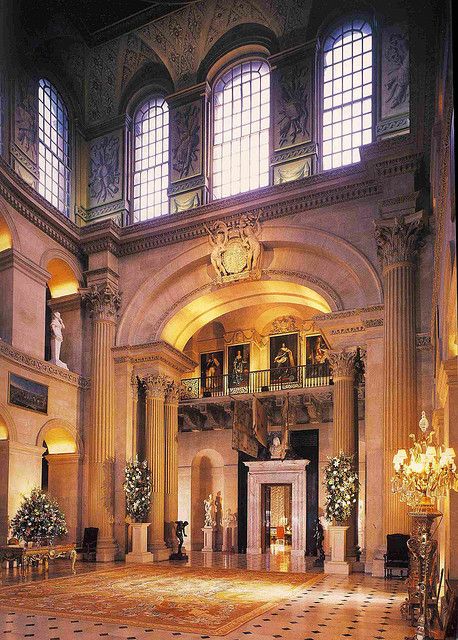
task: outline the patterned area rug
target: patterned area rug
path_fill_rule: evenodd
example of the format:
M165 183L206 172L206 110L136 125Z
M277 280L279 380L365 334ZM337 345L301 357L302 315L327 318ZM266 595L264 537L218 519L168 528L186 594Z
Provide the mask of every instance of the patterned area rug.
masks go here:
M201 633L212 635L225 635L295 594L299 590L321 579L323 575L272 573L256 571L215 569L195 569L191 567L176 567L156 565L130 565L81 575L5 587L0 589L0 608L69 617L74 617L167 630Z

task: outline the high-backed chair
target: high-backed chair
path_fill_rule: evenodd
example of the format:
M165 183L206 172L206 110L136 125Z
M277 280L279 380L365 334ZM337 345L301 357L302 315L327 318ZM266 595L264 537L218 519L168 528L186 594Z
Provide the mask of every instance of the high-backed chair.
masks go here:
M402 578L404 570L408 573L409 561L409 554L407 544L410 536L405 534L387 534L387 552L384 556L384 572L385 578L391 578L393 577L392 573L393 569L399 569Z
M95 562L96 556L96 552L98 536L99 529L95 527L89 527L84 529L83 542L81 548L77 551L81 551L83 555L83 560L87 561L91 561Z

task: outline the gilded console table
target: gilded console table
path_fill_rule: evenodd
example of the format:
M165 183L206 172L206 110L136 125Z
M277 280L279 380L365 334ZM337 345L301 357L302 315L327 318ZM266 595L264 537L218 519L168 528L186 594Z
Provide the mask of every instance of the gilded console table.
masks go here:
M17 545L0 546L0 564L3 568L4 561L16 561L20 567L22 576L25 576L28 567L35 561L42 561L46 572L49 566L49 560L53 560L59 558L67 558L70 560L72 573L75 573L75 565L77 556L76 549L74 544L68 544L66 545L53 545L37 547L24 547Z

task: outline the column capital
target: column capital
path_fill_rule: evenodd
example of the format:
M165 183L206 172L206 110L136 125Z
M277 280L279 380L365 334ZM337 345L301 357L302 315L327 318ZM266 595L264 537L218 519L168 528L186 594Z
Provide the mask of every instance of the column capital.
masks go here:
M108 284L94 284L87 288L81 290L83 301L89 308L89 312L94 321L100 320L104 320L116 322L121 304L121 295L112 285Z
M416 214L385 220L380 220L375 222L375 237L377 245L377 252L383 268L385 269L400 263L411 263L416 256L425 232L425 221L423 212L417 212Z
M355 374L355 362L357 355L357 349L343 349L341 350L326 350L326 354L330 365L333 378L353 378Z
M132 371L131 374L130 380L132 396L133 399L136 400L138 399L138 379L136 374Z
M170 383L170 379L163 375L159 374L150 374L145 376L142 380L145 387L147 399L152 398L164 398Z
M183 386L180 382L170 381L167 387L165 397L165 402L168 404L178 404L181 394L183 390Z

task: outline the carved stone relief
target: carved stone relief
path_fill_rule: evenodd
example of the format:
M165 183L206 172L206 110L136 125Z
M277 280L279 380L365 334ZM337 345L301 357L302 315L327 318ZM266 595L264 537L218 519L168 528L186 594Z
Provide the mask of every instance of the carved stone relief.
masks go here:
M121 149L122 131L105 135L95 139L90 143L89 150L90 163L89 168L89 194L90 198L89 203L90 208L110 203L119 200L122 194L121 187L121 174L120 170L121 162Z
M313 99L311 93L311 72L310 61L290 66L278 67L274 77L274 127L273 133L274 141L274 150L301 144L311 141L312 105Z
M382 76L381 83L382 88L381 117L386 118L410 112L409 111L410 89L409 66L409 40L407 23L384 27L382 34L382 59L381 72Z
M31 78L25 74L16 79L15 86L15 101L14 124L14 143L26 157L34 163L37 163L38 119L38 90L37 83Z
M171 122L171 181L183 180L200 174L202 170L202 106L201 101L194 101L194 102L175 108L172 113Z

